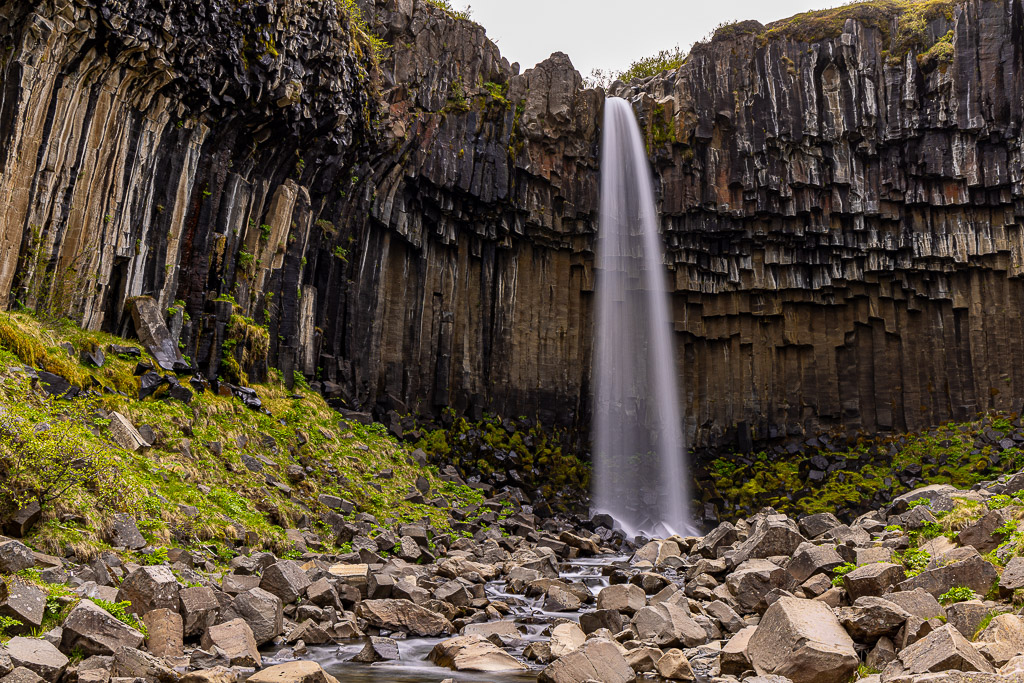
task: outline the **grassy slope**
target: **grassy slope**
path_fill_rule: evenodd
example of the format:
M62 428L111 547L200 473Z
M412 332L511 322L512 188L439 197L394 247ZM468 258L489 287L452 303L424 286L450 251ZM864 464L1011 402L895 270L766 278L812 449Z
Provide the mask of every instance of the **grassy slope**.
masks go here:
M448 514L437 507L404 502L410 487L421 474L454 505L478 504L483 497L475 490L439 481L434 470L417 466L403 447L379 425L366 426L346 422L313 391L297 389L303 398L294 400L279 380L254 386L269 414L249 410L234 398L198 393L190 404L151 398L142 401L110 393L94 399L97 409L123 413L137 426L148 425L158 434L154 447L145 453L131 453L112 444L106 419L89 419L96 434L81 429L71 446L103 453L117 465L99 485L80 487L50 505L28 540L41 550L62 554L69 544L85 557L105 548L102 530L112 513L122 511L134 515L148 541L161 546L211 542L216 546L230 545L242 531L256 532L257 545L286 553L290 548L284 533L309 509L314 520L324 508L315 499L323 492L350 499L381 522L429 519L436 527L447 528ZM92 380L135 396L134 360L121 359L109 353L102 369L87 369L58 345L70 341L77 349L89 343L139 345L110 335L82 330L69 323L44 324L27 314L1 314L0 322L0 406L15 417L37 424L65 419L83 411L81 401L55 401L28 387L21 374L9 368L23 363L41 367L87 386ZM313 468L304 482L288 482L286 467L297 464ZM270 462L261 473L253 473L242 464L242 454ZM88 524L62 524L58 519L69 512L86 517ZM267 483L267 474L293 488L290 495ZM0 445L0 465L13 454L8 442ZM108 502L104 489L111 486L119 494ZM385 469L393 470L393 479L376 478ZM219 456L209 445L212 441L223 444ZM330 543L326 527L320 527L324 541Z

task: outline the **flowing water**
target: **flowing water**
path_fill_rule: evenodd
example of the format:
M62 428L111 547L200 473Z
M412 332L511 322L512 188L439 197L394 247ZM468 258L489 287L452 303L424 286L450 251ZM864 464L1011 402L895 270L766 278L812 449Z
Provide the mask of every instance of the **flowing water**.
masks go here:
M460 673L433 665L427 658L432 647L446 638L410 638L397 641L401 660L392 662L382 662L370 665L354 663L347 661L363 648L364 640L354 640L347 644L311 647L301 658L317 661L342 683L437 683L449 677L461 683L535 683L541 666L531 663L531 671L512 673ZM507 618L515 622L522 633L522 639L506 650L524 662L522 655L528 643L549 639L541 633L556 619L570 619L578 622L581 612L594 609L592 603L579 612L550 612L543 609L544 597L531 598L506 592L505 581L495 581L484 585L488 599L507 602L513 611ZM583 583L596 596L609 582L601 568L617 562L627 562L628 556L606 556L598 558L579 559L560 565L560 579L569 583ZM290 650L284 650L280 659L271 654L264 656L264 666L291 660Z
M605 109L602 145L600 223L597 242L594 439L594 463L593 508L611 514L629 534L667 535L693 533L681 419L663 253L649 165L640 131L629 103L619 98L608 98Z

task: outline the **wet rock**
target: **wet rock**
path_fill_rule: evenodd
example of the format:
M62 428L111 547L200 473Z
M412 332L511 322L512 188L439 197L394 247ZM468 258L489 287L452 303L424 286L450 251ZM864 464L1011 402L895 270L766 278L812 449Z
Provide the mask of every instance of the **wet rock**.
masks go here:
M397 641L390 638L371 636L367 641L363 649L352 658L351 661L361 663L373 663L381 661L394 661L400 659L399 647Z
M459 671L501 672L527 670L526 666L504 651L481 636L470 635L451 638L435 645L428 655L429 660L437 665Z
M79 649L85 656L98 655L112 655L121 647L140 648L145 639L142 633L117 619L89 600L83 600L71 610L63 624L61 648L68 653Z
M442 615L403 599L385 599L383 600L368 600L360 602L356 611L357 615L376 627L396 631L400 631L421 636L436 636L453 632L453 628L450 622Z
M571 592L557 585L552 585L548 589L544 604L545 611L558 612L574 612L579 610L581 606L581 602L579 598Z
M748 643L750 659L758 673L784 676L796 683L834 683L839 680L846 680L857 667L859 660L852 640L828 606L820 602L783 597L768 608Z
M595 638L587 641L584 646L554 661L540 673L538 679L538 683L583 683L587 681L600 681L604 683L627 683L634 680L634 673L616 645L605 639Z

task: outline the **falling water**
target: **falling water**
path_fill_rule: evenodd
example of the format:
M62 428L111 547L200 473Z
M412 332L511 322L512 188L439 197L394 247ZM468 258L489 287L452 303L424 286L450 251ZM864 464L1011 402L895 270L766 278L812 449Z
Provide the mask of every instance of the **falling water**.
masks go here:
M596 511L610 513L629 534L667 535L693 533L672 338L664 264L653 192L653 184L641 135L630 105L620 97L606 100L602 147L601 215L597 246L597 308L594 375L596 388L594 412L595 466L593 504Z

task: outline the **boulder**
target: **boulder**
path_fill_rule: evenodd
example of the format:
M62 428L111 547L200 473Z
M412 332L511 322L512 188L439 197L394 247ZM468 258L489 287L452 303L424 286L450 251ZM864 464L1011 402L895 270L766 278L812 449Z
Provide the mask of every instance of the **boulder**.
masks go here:
M1005 510L991 510L980 519L961 530L957 535L957 539L961 546L972 546L981 554L987 553L998 547L1005 539L1002 534L997 534L996 530L1005 524L1009 516Z
M986 594L999 577L994 566L972 550L972 554L945 565L927 570L898 584L899 591L907 591L921 588L937 597L945 593L951 588L957 586L965 586L982 595Z
M0 591L0 616L11 618L19 621L21 625L9 628L8 631L13 634L23 634L41 627L46 607L46 593L32 583L15 578L6 585L6 596Z
M690 664L683 652L678 649L670 649L656 662L656 670L661 677L668 680L677 681L695 681L696 679Z
M31 670L24 667L18 667L0 679L0 683L43 683L44 679Z
M510 655L481 636L472 635L468 636L458 636L441 642L434 646L428 656L429 660L439 666L459 671L502 672L528 670L527 666L523 664Z
M1024 621L1019 616L1007 613L995 616L986 628L976 636L974 646L996 667L1003 667L1012 659L1024 652Z
M979 600L969 600L951 604L946 608L947 622L955 628L967 639L973 639L983 621L990 616L990 608Z
M304 595L307 587L312 583L306 573L295 561L283 560L265 568L263 572L260 584L260 588L280 598L284 604L290 604Z
M884 599L897 605L908 613L926 621L937 617L946 620L946 611L933 595L919 588L912 591L896 591L884 594Z
M162 660L138 649L121 646L114 654L110 672L112 677L135 679L141 679L147 681L156 681L160 683L178 683L180 677L175 671L164 664Z
M632 623L640 639L651 642L658 646L681 647L694 647L707 643L708 635L704 628L691 618L687 611L678 605L666 602L639 610L633 618Z
M799 520L799 527L804 536L810 539L813 539L837 527L841 526L841 522L834 514L826 512L810 515Z
M691 551L695 554L698 554L709 559L714 559L718 557L718 551L735 543L738 539L738 533L736 528L731 522L723 522L697 542Z
M241 619L235 619L226 623L212 626L207 631L202 638L202 645L204 649L219 648L224 654L231 666L237 666L262 667L262 660L252 630L246 622Z
M31 568L35 566L35 559L32 551L24 544L19 541L13 540L0 543L0 574L13 574L22 570Z
M14 668L23 667L32 671L50 683L56 683L62 676L69 663L69 659L52 644L46 640L20 637L11 638L5 645L7 653Z
M647 605L647 601L645 591L638 586L627 583L607 586L598 593L596 605L598 610L612 610L626 614L633 614Z
M130 573L120 585L117 595L117 602L126 601L131 602L130 611L141 616L154 609L168 609L177 613L179 606L179 583L167 566L143 566Z
M599 681L603 683L628 683L634 680L634 672L615 643L602 638L591 638L580 648L554 661L539 673L538 683L584 683L588 681Z
M1014 555L1006 565L1002 574L1000 577L999 588L1000 595L1005 598L1009 598L1013 596L1014 591L1024 588L1024 557Z
M650 646L643 646L629 650L624 655L629 666L637 673L651 672L655 672L657 662L663 657L664 653L661 649Z
M310 661L296 661L270 667L255 673L247 679L247 683L338 683L337 679L324 671L320 664Z
M953 627L947 624L935 630L925 637L901 651L898 656L883 672L883 678L888 680L898 676L914 675L951 670L974 672L994 672L993 668L983 656Z
M583 645L586 640L586 635L582 629L576 623L560 623L552 629L550 641L550 649L552 657L556 658L561 657L577 649Z
M146 613L142 618L148 632L147 639L147 647L150 653L159 657L179 657L183 655L183 619L179 613L166 609L158 609Z
M548 588L544 605L544 610L551 612L574 612L579 610L582 604L578 596L555 583Z
M768 608L763 598L774 589L788 590L792 585L792 579L788 572L777 565L765 559L752 559L740 564L734 572L730 574L726 580L726 586L735 599L737 605L742 612L750 613Z
M785 676L795 683L834 683L847 680L856 669L859 662L853 641L829 607L822 602L782 597L768 608L748 643L748 653L756 672L761 675L771 674Z
M68 615L63 624L61 647L65 652L71 652L77 649L87 656L96 655L112 655L121 647L139 648L145 639L141 632L125 624L89 600L82 600Z
M42 514L42 509L40 505L37 501L31 501L21 507L3 522L3 526L4 532L17 538L24 537L39 520Z
M283 632L283 604L280 598L260 588L255 588L236 595L229 607L225 609L220 618L225 622L240 619L246 622L250 627L257 645L262 645L272 640Z
M905 571L902 565L887 563L873 563L856 569L846 574L843 578L844 587L852 600L865 596L881 596L906 576Z
M720 600L716 600L704 606L706 613L711 617L718 621L722 628L729 633L736 633L745 627L745 623L735 610L726 603Z
M152 297L142 296L131 300L131 312L136 333L139 339L163 370L168 371L174 370L176 362L180 361L181 357L175 340L165 323L163 315L159 305Z
M616 610L602 609L598 609L594 611L580 614L580 625L584 632L589 634L602 628L606 628L613 633L620 633L623 629L624 619L623 614Z
M383 599L381 600L366 600L359 603L356 612L358 616L366 620L371 625L379 628L432 637L453 632L452 624L442 615L404 599Z
M844 559L837 553L835 544L814 545L806 542L798 548L786 568L796 583L802 583L815 574L824 573L830 573L834 568L844 564Z
M794 552L806 539L798 532L795 524L786 517L779 515L773 515L758 521L749 537L737 546L733 560L737 564L750 559L762 559L775 556L791 556Z
M220 609L220 604L215 593L211 588L204 586L196 586L181 589L179 593L180 611L183 621L183 633L185 637L200 636L207 628L215 623Z
M723 675L740 676L743 672L753 669L748 652L749 641L757 627L753 626L746 626L723 645L720 655L720 668Z
M362 650L354 656L350 661L369 664L381 661L394 661L400 659L399 647L397 641L391 638L371 636L368 639Z
M896 604L883 598L871 596L866 596L857 599L851 607L840 608L837 615L840 621L856 642L871 644L881 637L895 635L898 630L911 615Z

